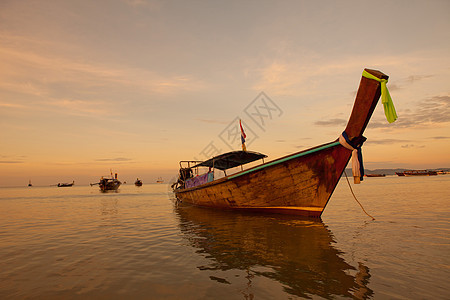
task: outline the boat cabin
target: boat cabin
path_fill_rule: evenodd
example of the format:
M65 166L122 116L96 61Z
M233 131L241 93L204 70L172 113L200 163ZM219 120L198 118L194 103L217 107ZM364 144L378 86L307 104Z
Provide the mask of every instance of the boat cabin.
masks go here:
M261 159L263 164L267 155L261 153L250 151L233 151L231 152L227 152L204 161L180 161L179 180L172 186L176 188L190 188L213 181L215 178L220 176L219 174L215 175L215 170L223 171L223 176L228 176L227 171L240 166L242 171L244 165Z

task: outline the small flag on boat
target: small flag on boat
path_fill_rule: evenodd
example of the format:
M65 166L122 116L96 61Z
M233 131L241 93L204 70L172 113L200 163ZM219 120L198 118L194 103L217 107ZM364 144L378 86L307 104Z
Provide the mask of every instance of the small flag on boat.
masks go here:
M239 121L241 133L241 137L242 147L243 151L248 151L246 150L245 141L246 135L243 129L242 124L240 119Z

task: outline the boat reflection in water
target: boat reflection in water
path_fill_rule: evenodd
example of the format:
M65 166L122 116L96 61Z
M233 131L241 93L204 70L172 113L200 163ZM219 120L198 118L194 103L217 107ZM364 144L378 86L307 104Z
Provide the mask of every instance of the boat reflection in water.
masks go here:
M364 299L369 297L374 293L367 286L370 276L368 268L360 262L358 268L351 266L340 256L341 252L332 246L333 238L331 233L320 220L302 219L293 216L241 213L223 211L197 207L184 204L179 204L175 209L180 221L180 228L184 238L188 240L191 246L200 249L196 252L204 254L212 261L208 266L197 266L201 270L212 272L226 271L235 269L247 271L246 279L251 287L251 281L261 277L278 282L287 294L308 298L314 295L326 298L337 296ZM224 279L214 276L209 276L213 280L224 283L231 283ZM248 296L255 296L250 292Z

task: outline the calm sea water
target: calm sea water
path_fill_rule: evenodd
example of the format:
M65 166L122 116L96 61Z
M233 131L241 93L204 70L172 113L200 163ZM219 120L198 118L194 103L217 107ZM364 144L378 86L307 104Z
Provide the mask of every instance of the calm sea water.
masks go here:
M375 222L365 215L355 201L344 178L339 184L320 221L286 216L223 212L175 204L167 185L149 184L139 187L124 184L118 193L100 193L98 187L76 186L69 188L46 187L0 188L0 299L248 299L345 298L372 299L450 299L450 175L410 178L402 177L368 178L359 186L352 185L359 200L368 212L375 217Z

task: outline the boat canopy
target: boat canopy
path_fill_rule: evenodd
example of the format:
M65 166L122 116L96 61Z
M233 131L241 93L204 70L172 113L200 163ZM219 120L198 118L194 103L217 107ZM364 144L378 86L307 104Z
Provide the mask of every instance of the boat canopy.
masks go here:
M235 167L243 165L257 160L262 159L267 157L267 155L261 153L249 151L233 151L231 152L225 153L214 157L208 160L202 162L192 167L194 168L202 166L205 167L211 167L216 168L222 170L226 170Z

